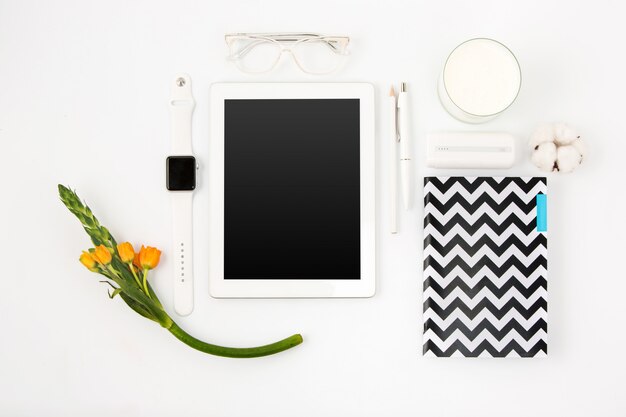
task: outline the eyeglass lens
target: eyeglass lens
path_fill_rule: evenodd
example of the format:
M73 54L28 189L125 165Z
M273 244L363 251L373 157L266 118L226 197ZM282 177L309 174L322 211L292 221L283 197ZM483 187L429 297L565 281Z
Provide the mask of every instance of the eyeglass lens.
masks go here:
M306 71L312 73L317 73L321 74L330 72L337 68L344 56L334 51L327 41L314 39L296 44L292 50L294 56L302 68Z
M270 40L260 39L237 39L230 44L231 53L235 58L237 65L242 71L250 73L260 73L272 70L281 56L283 49L279 44ZM284 45L284 50L290 51L300 68L306 72L317 74L322 74L331 72L339 66L344 56L331 46L327 41L319 39L312 39Z
M266 40L250 40L246 41L237 41L233 44L232 48L236 53L240 54L237 60L237 64L242 71L253 73L257 73L270 71L275 65L281 54L281 49L279 45L273 42Z

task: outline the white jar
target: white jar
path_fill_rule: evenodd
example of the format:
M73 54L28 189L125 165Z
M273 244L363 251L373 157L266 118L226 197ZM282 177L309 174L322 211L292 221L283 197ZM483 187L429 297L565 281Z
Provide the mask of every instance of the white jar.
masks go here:
M462 43L451 52L446 61L438 83L438 91L441 102L445 109L454 117L461 121L469 123L482 123L492 119L512 105L519 93L521 86L521 69L515 56L506 46L499 42L488 38L475 38Z

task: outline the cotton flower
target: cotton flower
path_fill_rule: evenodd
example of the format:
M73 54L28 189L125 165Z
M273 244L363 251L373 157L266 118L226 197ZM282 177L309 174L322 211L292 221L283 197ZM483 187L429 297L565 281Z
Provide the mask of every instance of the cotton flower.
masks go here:
M554 167L557 156L557 149L556 145L552 142L544 142L535 147L535 152L532 153L531 159L534 164L535 165L544 171L552 171Z
M563 123L555 123L554 126L554 139L557 145L568 145L581 137L575 132L572 128L567 125Z
M576 131L569 126L563 123L556 123L554 124L546 124L539 126L531 136L529 140L529 144L533 150L531 160L536 166L545 171L556 171L566 173L571 172L581 164L586 151L584 143Z

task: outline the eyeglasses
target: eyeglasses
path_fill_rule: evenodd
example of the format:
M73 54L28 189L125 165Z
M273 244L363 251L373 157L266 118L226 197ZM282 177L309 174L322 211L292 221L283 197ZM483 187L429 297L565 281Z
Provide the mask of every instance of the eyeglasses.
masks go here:
M229 48L228 60L233 61L241 71L252 74L258 74L271 71L276 67L283 53L290 53L297 66L305 73L321 75L331 73L340 67L349 53L346 49L350 38L346 36L329 36L313 33L238 33L225 35L225 41Z

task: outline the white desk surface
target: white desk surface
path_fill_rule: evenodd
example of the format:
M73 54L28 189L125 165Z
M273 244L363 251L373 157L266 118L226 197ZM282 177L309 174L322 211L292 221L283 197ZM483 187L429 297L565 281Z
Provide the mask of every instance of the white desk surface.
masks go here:
M0 127L2 191L0 249L3 270L0 291L0 415L247 416L482 416L625 415L626 278L623 266L626 226L623 197L626 159L625 120L624 4L607 1L366 1L198 1L56 1L5 0L0 2ZM215 300L208 297L207 266L207 170L203 170L195 202L196 308L191 316L177 321L194 335L218 343L247 346L271 341L301 331L306 342L292 351L262 359L238 360L213 357L191 350L162 329L130 311L119 299L109 301L105 287L76 261L89 242L81 228L57 199L56 183L74 186L118 239L153 244L166 252L153 280L168 310L172 312L169 250L171 227L168 195L164 187L164 160L169 148L168 86L177 70L191 73L197 103L193 125L194 147L201 163L207 160L209 84L218 81L372 81L377 91L377 126L378 294L370 300ZM579 127L591 150L581 170L569 175L549 175L549 358L539 360L427 359L421 356L421 207L402 213L400 235L388 234L388 118L385 99L391 82L408 81L414 113L418 185L425 174L423 154L426 132L434 130L508 130L519 137L520 147L539 121L565 120ZM467 126L450 118L441 107L436 96L436 80L448 52L462 40L485 35L502 41L515 52L523 68L523 88L515 105L495 121L482 126ZM302 76L288 61L272 75L249 78L224 61L223 33L237 31L290 31L310 30L351 36L352 55L346 69L331 77ZM494 174L539 175L523 154L514 169Z

